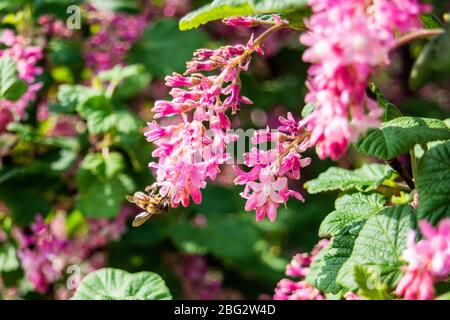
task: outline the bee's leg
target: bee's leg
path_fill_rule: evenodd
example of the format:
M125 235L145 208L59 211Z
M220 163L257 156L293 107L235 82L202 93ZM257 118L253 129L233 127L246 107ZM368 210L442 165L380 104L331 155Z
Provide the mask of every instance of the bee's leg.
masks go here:
M145 188L145 192L149 194L151 196L153 196L155 193L157 189L157 187L156 183L155 183L150 186L148 186Z
M134 196L128 195L126 195L126 199L131 203L135 203Z

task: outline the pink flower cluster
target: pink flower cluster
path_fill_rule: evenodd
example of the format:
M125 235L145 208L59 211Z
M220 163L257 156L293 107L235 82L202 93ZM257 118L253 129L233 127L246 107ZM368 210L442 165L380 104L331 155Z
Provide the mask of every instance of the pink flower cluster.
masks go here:
M172 267L175 274L179 277L181 281L184 298L192 300L217 300L221 290L222 279L217 277L212 277L208 272L209 270L206 258L199 255L176 255L168 258L168 262Z
M21 231L19 240L20 246L17 253L28 280L29 280L37 292L45 293L50 285L60 279L63 275L63 271L66 266L69 259L69 247L70 243L66 238L59 234L55 234L49 225L44 222L42 216L36 216L36 221L31 227L31 236Z
M441 280L447 280L450 273L450 219L446 218L440 222L436 229L425 220L419 221L419 226L424 238L416 243L416 233L412 230L408 242L408 246L403 254L403 258L408 262L408 266L404 267L405 274L399 282L396 290L396 294L410 300L429 300L435 297L434 283Z
M277 216L277 210L281 204L285 204L291 196L301 201L305 201L299 192L288 189L288 178L296 180L300 179L300 169L310 164L311 158L302 158L301 154L309 148L309 141L306 133L303 127L294 118L290 112L286 118L280 117L279 120L282 124L277 131L273 132L269 129L256 131L251 141L255 145L271 142L276 144L274 148L267 151L262 150L255 147L250 152L245 155L245 165L252 168L249 172L245 172L235 166L237 177L235 180L236 185L246 185L241 196L247 200L245 207L246 212L256 210L256 221L262 221L266 215L270 221L275 221Z
M227 144L235 141L237 136L228 132L232 125L226 112L236 113L241 104L252 104L249 99L241 95L240 73L247 70L251 59L251 52L263 53L258 43L251 38L247 45L226 46L216 50L202 49L196 51L193 60L187 63L187 70L185 75L176 74L166 77L166 85L173 89L169 92L172 97L171 101L156 101L153 110L155 119L170 118L170 123L164 126L154 121L148 124L148 129L145 135L148 141L154 143L157 147L151 156L159 158L159 162L150 164L156 171L157 181L161 188L159 193L169 196L173 207L180 205L187 206L191 198L196 203L200 203L202 199L200 190L205 187L207 179L215 180L219 171L219 166L227 161L230 157L226 150ZM203 74L208 71L208 75Z
M123 65L125 57L134 42L138 40L147 26L148 19L146 13L137 16L118 13L113 13L100 12L90 7L91 16L88 20L90 24L99 26L99 31L89 38L86 45L86 55L87 65L96 72L110 69L116 65Z
M94 254L96 250L105 246L109 242L117 239L122 235L125 230L125 222L130 213L128 209L124 208L117 219L112 221L108 220L99 220L87 219L88 229L87 233L69 238L66 223L66 219L63 214L59 214L54 217L50 223L46 223L40 215L37 216L29 231L17 229L15 233L19 243L19 247L17 253L26 276L37 292L44 293L55 283L64 277L64 272L69 265L77 265L83 268L83 272L88 272L101 267L104 265L104 259L99 263L98 256Z
M273 297L274 300L323 300L325 299L324 295L305 280L305 278L309 271L309 267L314 257L324 248L329 244L329 240L323 239L316 245L310 254L306 253L296 254L286 269L286 276L290 277L299 278L299 282L286 278L279 281Z
M44 15L40 17L39 16L38 22L42 27L44 33L48 35L63 38L69 38L73 35L73 31L67 27L64 21L62 20L58 20L53 17L50 15Z
M364 300L361 297L356 294L352 292L347 292L344 296L345 300Z
M0 50L0 57L10 57L16 64L18 71L18 77L28 84L28 90L16 101L11 101L4 99L0 99L0 132L5 131L8 123L14 120L18 120L24 117L25 113L25 110L32 101L36 100L36 96L42 85L41 83L35 83L36 77L42 73L43 69L37 65L43 56L42 48L28 45L27 40L21 36L17 36L12 30L6 29L0 37L0 44L4 45L6 48Z
M335 160L343 155L349 144L353 142L370 127L378 126L382 110L365 93L370 77L377 66L387 64L389 51L395 47L396 42L394 32L407 32L420 26L419 14L429 8L420 4L418 0L308 0L313 12L312 17L306 22L309 32L302 35L300 39L303 44L309 47L303 55L303 60L313 64L308 71L309 77L307 84L309 91L305 100L315 104L318 108L303 121L311 133L311 144L317 145L320 158L330 157Z
M242 298L238 292L222 288L222 273L214 271L208 266L208 261L206 257L199 255L175 254L168 255L166 260L169 265L181 282L183 293L183 298L190 300L213 300L236 299Z

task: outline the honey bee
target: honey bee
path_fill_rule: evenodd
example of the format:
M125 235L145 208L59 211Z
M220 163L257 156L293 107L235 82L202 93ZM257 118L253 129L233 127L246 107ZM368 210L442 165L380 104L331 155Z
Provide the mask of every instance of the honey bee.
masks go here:
M156 194L157 189L157 185L154 184L145 188L145 193L140 191L135 192L133 196L127 195L126 198L130 203L133 203L145 211L137 215L134 220L132 224L133 227L139 227L154 215L158 215L163 213L167 213L170 207L170 199L166 196L161 196Z

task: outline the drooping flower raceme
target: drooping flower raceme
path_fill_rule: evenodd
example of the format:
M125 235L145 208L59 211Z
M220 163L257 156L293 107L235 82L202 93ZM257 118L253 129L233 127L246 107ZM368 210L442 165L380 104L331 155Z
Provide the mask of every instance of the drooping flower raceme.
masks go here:
M169 197L173 207L180 205L187 206L191 198L196 204L202 201L201 191L206 185L207 179L214 180L219 172L219 166L227 161L230 157L226 150L227 144L234 142L238 136L229 132L231 125L228 113L236 113L242 104L252 104L249 99L241 95L240 73L247 70L251 59L251 53L256 52L262 54L261 43L272 31L283 26L281 21L280 23L254 41L253 36L246 45L226 46L216 50L202 49L196 51L193 60L187 63L187 70L185 75L176 74L166 77L166 85L173 89L169 92L172 97L171 101L156 101L153 110L155 119L160 119L160 123L154 122L148 123L148 129L145 135L148 141L153 143L157 146L152 155L160 160L150 164L150 167L155 169L161 195ZM285 189L283 180L273 186L279 191ZM171 123L162 126L163 120Z
M418 0L308 0L313 12L312 17L306 22L309 32L302 35L300 39L303 44L309 47L303 55L303 60L313 64L308 71L309 77L307 84L309 91L305 101L316 104L317 109L303 121L311 133L311 143L318 146L318 153L321 159L328 157L336 160L343 155L349 144L355 141L367 128L378 126L382 110L364 93L375 67L389 63L388 56L389 51L394 48L396 43L394 35L396 31L407 32L420 26L419 14L429 8L420 4Z
M310 265L314 257L324 248L329 244L329 240L323 239L316 245L310 254L306 253L295 254L290 264L286 268L286 276L300 279L296 281L286 278L279 281L275 289L275 293L273 297L274 300L324 300L325 298L323 294L317 289L306 281L305 278L308 274Z
M441 221L436 229L425 220L419 221L419 226L424 238L418 242L415 242L416 236L415 232L411 232L409 237L407 249L403 252L403 257L409 264L404 268L405 274L401 279L396 290L397 295L409 300L426 300L433 299L435 295L434 283L438 281L447 279L450 273L450 219L448 218Z
M302 158L301 154L310 146L307 134L304 129L294 118L290 112L286 118L280 117L281 126L274 132L268 129L256 131L252 139L253 145L258 145L269 142L275 143L275 147L267 151L255 148L245 155L245 165L252 168L249 172L242 171L239 167L235 167L237 175L235 183L239 185L245 185L244 191L240 195L247 200L245 210L250 211L256 210L256 217L257 221L263 220L266 215L270 221L274 221L277 216L277 210L280 204L285 204L291 196L301 201L305 201L299 192L288 189L288 178L296 180L300 179L300 169L310 164L311 158Z
M16 35L12 30L6 29L0 37L0 43L6 47L0 50L0 57L9 57L15 62L18 70L18 77L27 83L27 91L16 101L11 101L4 99L0 99L0 132L4 131L8 123L14 120L19 120L23 118L25 114L25 110L28 106L30 102L34 101L38 92L42 86L42 83L35 83L36 77L42 73L42 68L38 66L38 62L43 56L42 48L35 46L29 46L25 38Z

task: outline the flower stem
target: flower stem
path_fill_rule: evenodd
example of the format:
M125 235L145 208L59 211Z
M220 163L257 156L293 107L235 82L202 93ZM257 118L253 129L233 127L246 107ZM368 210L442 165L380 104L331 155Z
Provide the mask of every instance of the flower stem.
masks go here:
M427 38L429 37L438 35L444 33L444 29L422 29L405 35L399 38L398 39L395 48L398 48L409 43L410 42L419 39Z

